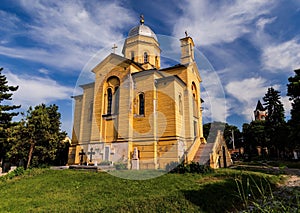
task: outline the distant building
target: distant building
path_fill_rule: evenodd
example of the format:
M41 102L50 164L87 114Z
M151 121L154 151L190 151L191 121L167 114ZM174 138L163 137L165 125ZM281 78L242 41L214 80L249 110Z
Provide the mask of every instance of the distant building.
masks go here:
M260 101L261 100L258 100L256 108L254 111L254 113L255 121L259 120L262 121L260 120L265 120L267 115L267 111L265 107L263 107L263 106Z

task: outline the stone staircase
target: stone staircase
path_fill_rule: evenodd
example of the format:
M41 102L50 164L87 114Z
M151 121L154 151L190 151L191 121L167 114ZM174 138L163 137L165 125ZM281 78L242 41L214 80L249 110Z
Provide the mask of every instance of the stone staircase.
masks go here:
M213 168L226 167L230 165L231 165L232 161L231 160L230 154L228 151L223 135L221 131L218 131L215 140L210 142L205 143L201 143L192 161L197 162L202 165L209 165Z
M215 143L207 143L205 144L201 144L199 148L196 153L195 158L194 156L193 162L197 162L202 165L209 165L210 157L210 155L212 151L214 144Z

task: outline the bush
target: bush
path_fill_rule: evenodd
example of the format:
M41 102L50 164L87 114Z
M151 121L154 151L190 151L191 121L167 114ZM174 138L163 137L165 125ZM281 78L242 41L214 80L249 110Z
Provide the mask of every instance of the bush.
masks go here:
M103 161L98 164L103 166L106 165L108 166L111 165L111 161Z
M10 172L3 176L2 175L0 180L3 181L14 178L15 177L23 175L25 172L24 168L22 167L17 167L16 169Z
M171 163L170 161L170 163L166 165L166 171L169 172L170 172L180 164L177 162L172 161Z
M23 167L18 167L13 171L10 173L14 173L15 176L19 176L23 175L25 171Z
M179 164L178 162L170 162L170 163L166 165L166 170L171 173L177 173L181 174L188 173L199 173L203 174L205 173L209 173L213 172L213 170L210 166L206 165L201 165L197 162L192 162L188 164L183 163L183 162Z
M114 165L117 171L118 170L127 170L127 164L123 163L115 163Z

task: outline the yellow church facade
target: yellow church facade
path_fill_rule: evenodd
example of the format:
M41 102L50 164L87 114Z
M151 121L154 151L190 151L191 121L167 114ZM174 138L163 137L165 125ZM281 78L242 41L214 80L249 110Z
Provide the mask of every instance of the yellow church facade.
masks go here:
M69 164L79 164L83 161L92 164L100 164L104 162L117 163L124 163L130 169L164 169L168 163L193 160L201 144L206 143L203 136L200 83L201 79L194 57L194 43L192 38L187 35L178 42L178 46L181 50L180 64L170 67L161 69L160 45L154 32L141 20L140 24L129 31L122 50L123 56L111 53L92 70L95 77L94 82L81 86L83 94L73 97L75 102L72 142L69 152Z

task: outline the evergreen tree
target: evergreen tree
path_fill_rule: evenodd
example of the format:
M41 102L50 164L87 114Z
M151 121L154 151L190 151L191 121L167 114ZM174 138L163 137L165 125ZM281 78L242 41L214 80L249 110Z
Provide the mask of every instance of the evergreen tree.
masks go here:
M263 98L263 99L265 103L264 104L266 107L268 115L266 119L266 123L270 125L275 126L275 125L285 123L284 110L283 104L282 103L280 99L280 92L271 87L269 87L267 92Z
M0 68L0 162L2 161L6 161L6 154L10 147L9 146L8 139L9 129L13 124L12 119L13 117L18 115L17 111L16 113L12 111L21 107L19 106L9 104L9 101L13 99L12 98L13 92L17 90L19 86L9 86L5 75L2 74L2 72L3 68Z
M300 69L296 70L295 71L295 76L291 77L288 79L289 83L287 86L288 91L287 95L290 96L290 99L292 102L291 119L289 120L289 124L291 132L289 138L290 143L289 145L291 149L300 148Z
M60 120L61 116L56 105L51 105L47 107L44 103L34 108L30 107L26 115L15 129L14 134L14 144L10 152L9 151L9 156L15 161L22 161L26 162L27 168L31 166L35 167L43 165L52 165L58 163L65 164L67 160L67 154L68 146L67 142L63 142L67 134L59 129L61 124Z
M265 125L267 135L268 143L268 148L275 153L271 153L277 155L278 158L280 153L280 152L284 154L286 143L285 145L287 134L287 126L285 120L284 112L284 108L282 103L280 99L280 92L271 87L272 88L268 88L268 90L263 99L265 103L264 104L266 107L267 111L267 115Z

